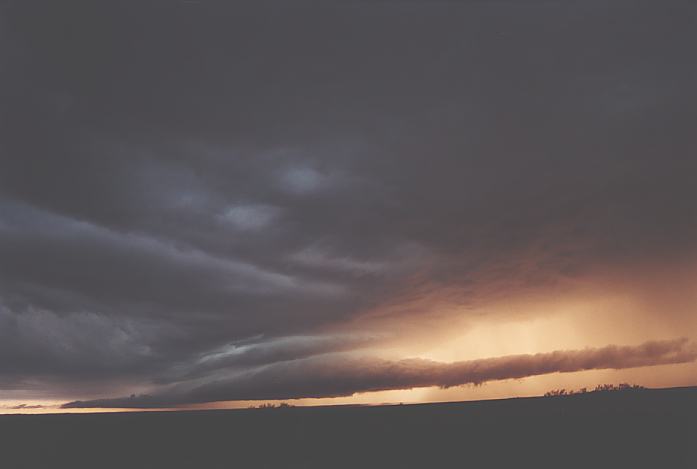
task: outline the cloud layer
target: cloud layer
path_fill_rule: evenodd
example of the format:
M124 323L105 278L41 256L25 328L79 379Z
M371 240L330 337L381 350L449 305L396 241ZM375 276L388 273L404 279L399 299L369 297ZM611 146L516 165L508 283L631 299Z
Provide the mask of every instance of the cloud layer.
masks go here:
M496 322L500 313L489 306L539 293L552 296L610 272L630 283L643 267L676 286L692 278L677 266L697 258L697 165L694 132L697 73L694 4L668 1L659 5L592 2L558 5L553 2L292 2L273 6L191 2L97 5L86 2L5 2L0 8L0 224L0 391L80 399L134 392L221 381L233 374L280 373L295 359L322 375L329 363L353 377L361 366L330 361L328 355L357 353L379 356L385 347L422 337L465 318ZM680 320L695 312L659 304L651 314L673 326L659 337L679 336ZM451 370L452 366L409 361L415 370ZM604 343L632 343L620 330ZM370 360L379 369L403 365ZM556 311L522 312L532 318Z
M371 358L324 358L294 361L269 366L225 380L214 381L189 389L175 388L161 394L86 401L76 401L64 404L62 408L153 408L195 403L228 400L268 400L348 396L355 393L432 386L449 387L470 384L480 384L490 381L521 378L559 372L563 373L599 369L619 369L691 362L697 359L697 346L684 339L647 342L637 346L608 346L601 348L522 355L517 355L450 363L443 363L421 359L407 359L396 361Z

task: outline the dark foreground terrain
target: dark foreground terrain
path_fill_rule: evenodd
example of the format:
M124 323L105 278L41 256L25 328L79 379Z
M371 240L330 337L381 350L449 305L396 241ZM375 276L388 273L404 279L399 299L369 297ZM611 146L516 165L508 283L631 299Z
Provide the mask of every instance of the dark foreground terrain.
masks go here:
M32 468L127 468L386 467L572 467L697 467L697 387L676 389L597 393L560 397L516 399L459 403L393 406L254 409L247 410L105 414L0 416L0 467L9 469Z

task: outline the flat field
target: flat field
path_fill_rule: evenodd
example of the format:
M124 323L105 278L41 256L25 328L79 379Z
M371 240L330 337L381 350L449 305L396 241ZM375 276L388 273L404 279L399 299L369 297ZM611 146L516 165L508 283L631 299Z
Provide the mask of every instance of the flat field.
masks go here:
M105 414L20 415L0 415L0 467L10 469L43 468L295 468L376 467L380 468L497 467L697 467L697 388L670 389L596 393L568 396L434 404L359 407L350 406L171 412L148 412Z

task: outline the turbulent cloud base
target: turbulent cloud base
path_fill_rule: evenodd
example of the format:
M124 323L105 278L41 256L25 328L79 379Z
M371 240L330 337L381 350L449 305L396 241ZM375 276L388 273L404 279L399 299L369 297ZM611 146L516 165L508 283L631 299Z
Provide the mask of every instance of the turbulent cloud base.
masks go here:
M694 130L697 114L697 52L695 3L679 2L278 2L127 2L3 2L0 6L0 339L0 395L17 399L86 400L145 391L159 397L172 388L188 390L175 401L244 397L321 395L501 378L540 371L562 371L574 353L478 363L491 374L478 375L473 364L397 360L422 355L418 348L452 343L473 324L497 324L513 316L524 322L565 313L561 308L524 308L527 298L625 295L633 307L599 310L593 319L612 326L606 336L574 336L578 342L507 350L492 341L488 356L647 341L659 337L695 336L694 262L697 258L697 165ZM669 361L661 354L640 360L644 349L619 350L623 365ZM620 325L620 313L652 325L646 333ZM313 392L286 375L294 366L318 389ZM614 366L613 351L603 349L597 366ZM387 349L401 351L392 362ZM358 353L376 358L354 361Z
M223 381L215 381L187 390L176 389L159 395L143 395L124 398L77 401L64 404L62 408L119 408L146 408L169 407L184 404L230 400L268 400L348 396L355 393L432 386L449 387L467 384L481 384L489 381L528 377L558 372L563 373L600 369L619 369L691 362L697 359L697 346L684 339L653 341L636 346L607 346L602 348L511 356L456 362L447 364L423 359L407 359L395 361L366 358L327 358L303 360L273 365Z

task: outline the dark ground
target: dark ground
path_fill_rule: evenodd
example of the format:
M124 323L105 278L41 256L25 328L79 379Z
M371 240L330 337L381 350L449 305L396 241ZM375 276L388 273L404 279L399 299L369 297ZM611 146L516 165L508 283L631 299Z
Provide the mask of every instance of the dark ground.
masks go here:
M368 407L331 407L180 412L52 415L0 415L0 468L137 468L376 467L559 467L697 467L697 391L696 387L622 392L596 393L566 397L516 399L457 403Z

